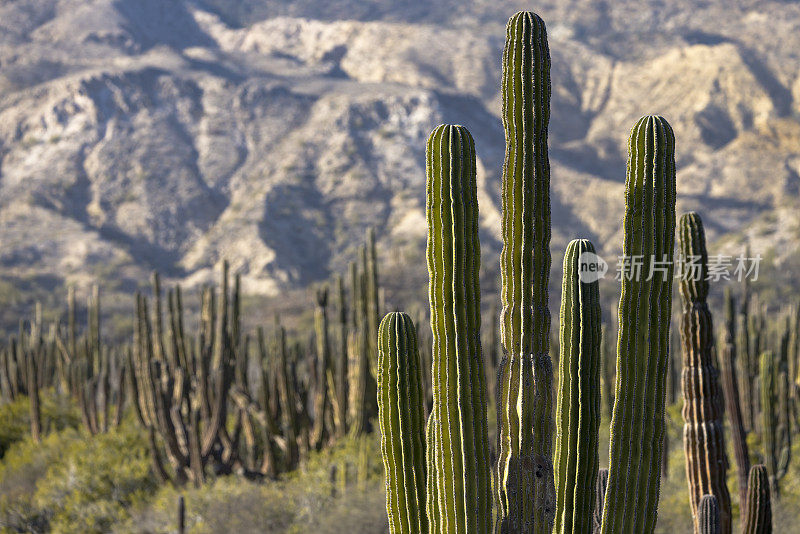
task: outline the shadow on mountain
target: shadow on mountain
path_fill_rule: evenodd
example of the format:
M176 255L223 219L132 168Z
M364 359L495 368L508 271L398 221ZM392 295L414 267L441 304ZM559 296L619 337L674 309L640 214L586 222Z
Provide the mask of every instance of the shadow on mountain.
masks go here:
M268 193L265 202L263 219L259 227L259 238L272 250L279 251L274 258L271 268L274 277L286 284L294 286L303 286L328 276L328 265L334 240L331 229L332 223L324 197L312 184L278 184Z

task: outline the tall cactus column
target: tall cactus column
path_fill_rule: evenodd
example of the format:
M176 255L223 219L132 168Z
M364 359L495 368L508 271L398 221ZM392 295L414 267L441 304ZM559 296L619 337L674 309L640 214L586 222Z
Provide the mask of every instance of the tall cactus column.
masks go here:
M480 340L480 309L478 215L475 149L472 137L463 126L440 125L432 131L427 144L427 176L426 215L428 227L427 260L430 279L429 294L433 338L432 351L432 378L433 406L428 425L427 443L428 453L428 514L431 532L483 534L491 530L491 491L486 410L486 387Z
M725 320L726 326L720 360L725 403L730 423L732 444L737 467L737 475L739 494L739 503L740 509L744 507L747 499L747 491L748 475L750 468L749 452L744 427L740 402L737 372L736 325L737 321L735 307L735 302L730 288L726 288L725 295ZM744 357L748 356L745 351Z
M723 398L713 357L714 343L712 316L706 301L709 290L707 278L707 255L704 230L701 219L697 213L691 212L681 216L679 228L682 254L687 268L681 280L680 287L683 300L681 331L683 350L683 372L682 381L684 404L682 412L684 420L684 445L690 502L693 514L695 532L699 533L698 509L704 494L716 496L720 513L720 531L724 534L731 532L730 497L726 482L727 465L722 418ZM688 265L695 265L700 269L688 269Z
M620 299L614 410L612 416L608 489L604 503L602 533L607 534L625 532L651 533L655 527L660 481L660 466L665 429L665 404L669 330L671 317L676 184L674 157L674 135L667 121L657 116L644 116L633 128L630 135L626 182L623 255L630 260L622 278L622 290ZM641 272L635 267L641 261Z
M386 499L390 530L391 534L425 534L427 530L427 520L425 512L425 454L423 437L425 430L421 364L417 347L417 337L412 319L405 313L393 312L386 315L380 325L378 333L378 405L381 436L381 447L387 483Z
M580 279L581 257L584 253L594 253L594 246L587 240L574 240L568 244L564 258L561 307L558 403L556 414L557 433L555 451L555 475L557 506L555 533L586 533L591 531L595 496L594 487L598 471L598 430L600 419L600 373L601 319L598 281L585 282Z
M550 177L547 136L550 108L550 59L545 24L539 16L531 12L519 12L509 20L503 59L502 96L506 149L502 181L502 225L503 247L501 255L502 290L501 339L503 355L498 372L497 411L498 439L495 479L499 504L495 528L498 533L551 533L556 512L552 457L552 366L549 351L550 316L548 306L550 219L549 185Z

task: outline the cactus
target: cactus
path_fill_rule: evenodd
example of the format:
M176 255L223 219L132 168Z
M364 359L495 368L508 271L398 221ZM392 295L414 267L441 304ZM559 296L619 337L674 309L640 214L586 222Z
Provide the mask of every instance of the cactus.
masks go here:
M472 135L462 126L440 125L433 130L427 141L427 176L426 217L428 226L427 261L430 279L429 296L433 337L432 368L433 407L429 422L426 443L428 450L428 514L431 532L453 532L488 533L491 527L491 489L486 412L486 385L480 341L480 288L479 284L480 248L478 237L478 221L476 159Z
M321 449L328 435L328 430L325 423L326 414L330 409L328 381L328 376L331 372L330 346L328 332L328 317L327 312L328 290L326 286L317 290L315 316L316 349L317 365L315 370L316 384L314 402L314 424L311 436L312 446L317 450Z
M425 455L423 437L425 428L421 370L414 324L409 316L400 312L392 312L384 317L378 332L378 403L381 438L381 448L386 476L386 503L390 529L393 534L425 534L427 530L427 519L425 513Z
M597 475L595 486L594 505L594 509L592 515L592 532L596 534L601 531L602 521L602 513L608 480L608 469L599 469Z
M554 461L557 511L555 519L555 533L585 533L591 530L595 494L591 491L598 472L598 430L600 419L600 375L601 319L598 281L586 283L580 279L581 254L595 252L594 246L587 240L573 240L568 244L564 258L561 308L558 403L556 413L557 432Z
M665 396L669 330L671 317L674 237L675 227L675 193L674 135L667 121L657 116L646 116L639 120L631 131L626 186L625 236L622 254L631 261L624 271L619 309L619 327L615 390L615 404L612 416L608 488L604 504L602 530L604 534L623 531L652 532L655 526L660 482L660 468L665 422ZM633 260L641 258L643 276L637 276ZM653 260L664 261L657 270Z
M769 477L765 466L760 464L752 467L749 473L747 505L743 510L742 530L743 534L772 534L772 521Z
M334 381L335 389L335 396L333 404L336 436L341 437L347 433L347 382L348 366L347 341L348 333L347 316L348 318L343 276L336 274L335 281L336 319L338 350L336 357L336 362L333 366L335 377Z
M698 531L701 534L719 534L721 531L720 510L717 498L713 495L709 494L703 496L698 507L697 515Z
M695 532L700 533L698 510L703 495L714 495L719 504L721 533L731 532L731 510L730 497L726 483L727 463L723 430L722 395L713 356L714 346L712 317L706 301L709 290L706 243L702 220L698 214L691 212L681 216L679 227L682 254L684 259L700 269L685 272L680 283L683 305L681 332L684 358L682 379L684 403L682 412L684 420L684 445L690 502L693 515Z
M769 473L770 490L777 500L779 496L779 482L787 473L790 454L787 434L781 423L782 418L780 414L780 377L777 359L772 351L766 351L761 354L759 372L762 414L762 424L764 451L764 456Z
M495 478L498 500L495 532L551 533L556 512L552 457L552 366L549 351L550 315L548 305L548 287L550 264L549 242L550 238L549 165L547 136L550 108L550 60L545 24L539 16L531 12L520 12L509 19L503 56L502 95L506 148L501 188L503 249L501 255L502 291L501 340L503 354L498 373L497 412L498 433Z
M747 479L750 468L749 454L739 400L740 400L737 377L737 347L735 343L737 319L734 300L730 288L725 289L725 321L726 327L720 361L725 403L730 422L732 443L737 467L737 477L739 492L740 509L744 508L747 496Z

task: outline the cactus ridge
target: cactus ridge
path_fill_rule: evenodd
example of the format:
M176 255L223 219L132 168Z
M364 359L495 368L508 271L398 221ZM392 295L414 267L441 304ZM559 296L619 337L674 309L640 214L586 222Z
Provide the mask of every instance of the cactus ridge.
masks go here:
M675 228L675 199L676 195L673 130L664 118L646 115L633 127L629 140L629 154L627 168L623 255L627 258L642 258L641 276L637 276L632 263L623 277L619 308L615 402L612 418L608 488L604 504L602 532L607 534L626 531L653 532L655 525L660 483L660 470L665 428L665 401L673 270L672 262ZM660 262L666 260L660 271L655 270L654 259Z
M683 311L681 325L681 333L684 357L682 382L684 402L682 413L684 420L684 445L690 502L696 532L700 532L698 508L704 495L714 495L718 502L721 532L728 534L731 530L731 510L730 497L726 482L727 464L723 425L723 398L718 377L720 372L714 367L714 342L712 317L706 299L708 294L707 269L707 255L704 230L699 214L692 212L681 216L679 227L682 254L685 259L694 258L699 269L697 273L691 273L681 279L681 293L683 297Z
M551 533L556 512L552 456L552 366L549 351L550 315L548 305L550 218L549 182L550 174L547 140L550 109L550 57L545 24L539 16L531 12L520 12L509 19L503 58L502 91L502 114L506 144L502 183L502 223L503 247L501 255L502 290L501 339L503 354L498 370L497 407L498 436L495 481L498 492L498 509L495 532Z
M601 319L598 281L587 283L580 280L581 254L596 252L590 241L583 239L569 242L564 258L560 326L560 342L558 403L556 413L557 433L554 458L557 512L555 520L555 533L585 533L591 530L595 496L592 490L597 476L599 460L598 451L598 431L600 419L600 371Z
M428 228L427 261L430 278L429 293L433 339L432 350L432 380L433 404L427 439L429 452L428 479L428 497L430 528L432 532L488 532L491 512L488 439L486 413L486 387L480 341L480 309L478 215L475 148L472 137L464 126L440 125L430 133L427 145L427 182L426 211Z
M427 532L427 519L425 513L425 452L423 439L425 422L421 371L416 332L412 319L403 312L393 312L386 315L380 324L378 334L378 403L381 438L381 448L386 476L386 503L391 533L414 534L423 534Z
M772 526L771 501L770 495L769 478L766 467L761 464L752 466L749 473L748 488L748 495L746 507L743 511L742 530L743 534L772 534Z
M698 507L698 529L701 534L718 534L721 532L720 521L720 510L717 498L713 495L708 494L703 496Z

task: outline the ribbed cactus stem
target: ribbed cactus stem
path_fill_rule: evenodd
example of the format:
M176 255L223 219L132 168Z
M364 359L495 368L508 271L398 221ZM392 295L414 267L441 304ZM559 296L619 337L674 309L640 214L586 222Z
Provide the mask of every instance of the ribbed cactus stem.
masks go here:
M772 534L772 520L769 475L765 466L760 464L752 467L749 474L747 505L743 510L742 529L743 534Z
M665 402L673 271L672 261L675 229L675 198L676 194L673 132L666 120L657 116L645 116L631 130L627 170L623 254L628 264L623 272L620 303L614 410L612 415L608 490L604 504L602 532L608 534L625 531L650 534L655 528L660 482L660 466L665 430ZM641 263L641 272L635 267Z
M440 125L433 130L427 142L427 180L426 215L428 227L427 258L429 277L429 297L433 337L432 368L433 407L426 445L430 451L428 469L428 513L431 531L439 533L488 533L491 527L491 491L486 409L486 387L480 340L480 294L479 277L480 255L475 148L472 137L463 126Z
M598 472L598 430L600 419L600 380L601 316L598 280L584 282L581 278L581 267L589 264L587 258L596 251L590 241L582 239L569 242L564 258L560 321L560 347L558 401L555 420L557 429L554 461L557 507L554 533L586 533L591 531L595 497L592 490Z
M330 346L329 342L327 306L328 300L328 287L317 289L315 315L315 331L317 366L315 374L317 382L314 404L314 424L311 436L311 440L315 449L320 450L329 433L330 429L326 429L326 415L331 407L327 377L331 370Z
M421 369L415 329L412 319L404 313L393 312L386 315L380 325L378 335L378 401L381 448L386 477L386 502L390 531L394 534L425 534L427 530L425 487L426 482L424 433L425 427Z
M737 318L734 299L730 288L726 288L725 295L725 330L722 350L720 356L721 374L724 391L724 398L731 428L731 437L737 468L737 476L740 504L740 509L745 506L747 495L747 480L750 467L749 455L740 404L737 370L737 347L735 343Z
M506 148L501 188L503 249L501 255L502 290L501 337L503 356L498 372L497 413L498 439L495 477L499 506L496 517L496 532L551 533L556 512L552 457L552 366L549 351L550 315L548 305L550 218L549 184L550 178L547 137L550 108L550 57L545 25L539 16L531 12L520 12L509 19L503 58L502 91L503 114Z
M762 437L765 461L769 476L771 494L777 499L779 495L779 481L787 472L789 456L789 449L786 443L780 410L781 406L780 396L781 390L781 376L776 356L771 350L761 353L759 371L761 402L762 428Z
M706 300L709 292L709 285L707 280L708 262L704 230L700 216L691 211L681 217L679 227L681 250L686 269L682 276L680 286L683 302L681 329L684 360L682 381L684 402L682 413L684 420L684 446L689 494L696 534L700 532L698 509L703 495L714 495L719 503L721 533L726 534L731 532L731 520L730 497L726 482L727 467L723 423L723 400L717 370L714 366L714 342L712 316Z
M700 534L721 534L720 510L717 498L713 495L704 495L702 498L698 507L697 516L698 530Z

